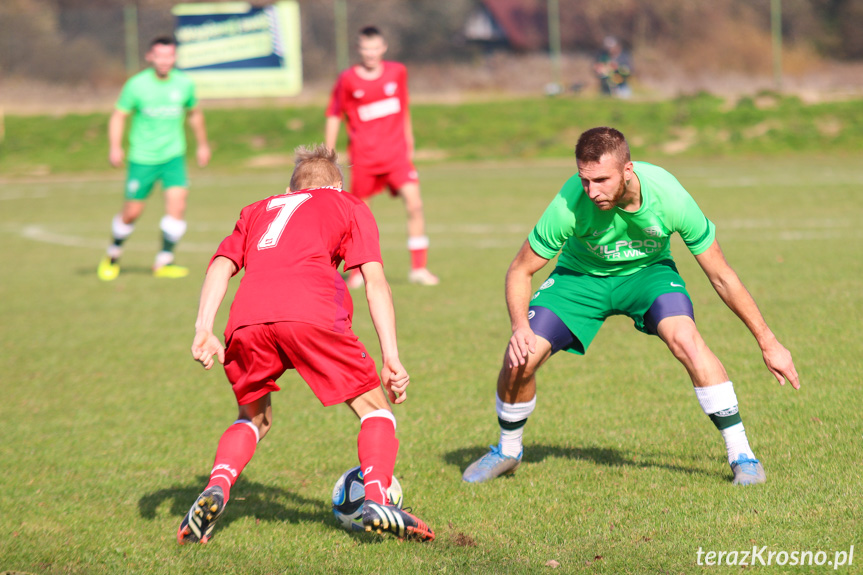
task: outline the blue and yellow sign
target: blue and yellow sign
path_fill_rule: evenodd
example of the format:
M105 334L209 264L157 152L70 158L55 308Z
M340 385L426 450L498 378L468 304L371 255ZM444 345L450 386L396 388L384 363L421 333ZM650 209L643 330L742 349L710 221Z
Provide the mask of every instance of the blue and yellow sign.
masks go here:
M298 94L302 87L302 72L299 7L296 1L283 1L267 7L254 7L245 2L178 4L171 10L176 17L177 67L187 73L196 84L196 92L200 98L219 98L289 96Z

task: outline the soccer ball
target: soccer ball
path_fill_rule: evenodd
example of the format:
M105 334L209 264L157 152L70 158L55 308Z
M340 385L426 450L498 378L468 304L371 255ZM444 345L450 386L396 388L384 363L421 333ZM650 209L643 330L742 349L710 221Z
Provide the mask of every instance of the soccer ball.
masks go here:
M361 469L357 466L345 472L336 482L332 494L332 506L333 514L344 529L357 531L363 530L362 517L364 498L364 490L363 475ZM401 508L403 503L403 497L402 488L394 475L391 484L386 492L391 504Z

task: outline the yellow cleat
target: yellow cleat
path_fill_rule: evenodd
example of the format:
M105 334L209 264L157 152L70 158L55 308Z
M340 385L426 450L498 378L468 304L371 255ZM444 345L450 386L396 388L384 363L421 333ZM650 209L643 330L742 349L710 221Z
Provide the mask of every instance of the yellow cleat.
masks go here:
M100 262L97 271L98 278L103 281L113 281L118 277L120 269L118 263L112 263L110 256L105 256Z
M185 267L173 264L169 264L154 269L153 272L154 277L159 278L168 278L173 279L185 277L189 275L189 270Z

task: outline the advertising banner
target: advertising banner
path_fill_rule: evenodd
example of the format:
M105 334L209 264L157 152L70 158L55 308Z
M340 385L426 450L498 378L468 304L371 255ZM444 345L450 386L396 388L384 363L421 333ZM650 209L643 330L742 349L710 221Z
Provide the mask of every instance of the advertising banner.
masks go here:
M171 10L176 17L177 68L187 73L195 82L197 95L201 98L223 98L289 96L298 94L302 87L302 73L299 6L296 1L283 1L267 7L255 7L245 2L178 4Z

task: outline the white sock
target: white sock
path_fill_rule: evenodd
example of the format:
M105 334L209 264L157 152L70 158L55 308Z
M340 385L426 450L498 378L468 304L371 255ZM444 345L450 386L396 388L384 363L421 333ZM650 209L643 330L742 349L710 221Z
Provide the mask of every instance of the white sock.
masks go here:
M745 455L750 459L755 459L754 455L748 441L743 424L739 423L720 431L725 441L729 464L736 462L740 455Z
M174 260L174 256L173 252L161 251L157 253L154 264L154 268L160 268L166 265L172 264Z
M734 463L740 455L744 454L748 457L754 459L754 454L748 442L744 427L739 417L738 402L731 380L718 385L706 387L697 387L693 389L703 410L711 419L720 431L726 444L726 448L729 464ZM732 418L737 422L730 425L721 421L726 418Z
M165 214L160 221L160 228L166 237L172 242L176 243L183 237L187 229L187 221L177 219Z
M124 223L120 214L116 214L112 220L112 234L115 239L120 240L125 240L134 232L134 223L128 224Z
M523 438L524 426L527 419L535 409L536 401L536 396L528 402L518 403L512 404L503 402L500 398L496 396L496 409L501 426L500 439L499 443L503 454L512 457L517 457L522 453L523 445ZM502 423L522 423L513 429L506 429Z

